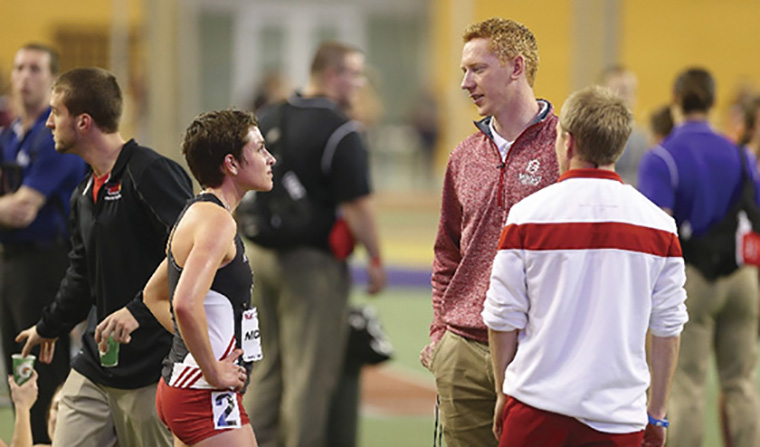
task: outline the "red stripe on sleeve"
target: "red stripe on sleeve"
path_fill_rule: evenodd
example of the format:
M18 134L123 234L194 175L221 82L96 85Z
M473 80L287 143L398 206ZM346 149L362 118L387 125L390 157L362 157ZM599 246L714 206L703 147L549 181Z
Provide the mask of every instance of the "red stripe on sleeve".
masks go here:
M663 257L681 257L682 253L679 241L676 235L667 231L625 223L615 222L579 222L577 223L563 223L529 224L519 225L511 224L504 228L499 243L499 249L558 250L617 249L645 253Z

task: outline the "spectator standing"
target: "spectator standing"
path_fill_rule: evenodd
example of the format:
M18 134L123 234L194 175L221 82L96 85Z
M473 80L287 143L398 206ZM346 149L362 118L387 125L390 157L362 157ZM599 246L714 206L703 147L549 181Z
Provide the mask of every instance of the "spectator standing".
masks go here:
M369 257L368 274L368 293L375 294L384 287L385 278L375 226L368 166L368 155L356 124L346 116L364 79L364 55L356 48L338 42L326 42L319 47L312 61L309 83L302 92L260 111L260 128L277 162L274 167L275 190L257 196L253 215L259 215L278 198L277 186L299 206L303 214L276 213L260 221L256 231L243 230L255 243L251 253L252 267L255 272L253 301L260 313L263 359L253 371L246 403L260 446L312 447L325 445L330 404L343 367L348 330L347 319L350 280L346 258L353 246L353 238L364 247ZM301 229L289 232L295 225Z
M162 327L142 301L141 290L164 257L169 230L192 193L192 182L180 165L131 140L125 142L118 130L122 109L122 94L115 77L107 71L96 68L77 68L61 75L53 85L51 100L52 111L47 123L53 134L57 152L77 154L90 165L92 172L78 186L72 196L70 265L53 302L45 308L38 323L19 334L17 341L27 341L22 353L27 354L33 346L41 344L40 362L49 363L54 352L57 338L64 336L78 323L87 317L87 327L82 337L82 349L72 362L72 370L63 387L53 444L59 446L100 447L116 445L142 447L170 446L171 434L156 416L155 395L163 360L170 348L171 334ZM98 345L110 337L120 344L117 366L106 367L101 364Z
M480 317L499 236L511 207L525 197L555 182L559 176L554 147L556 117L549 102L535 99L533 87L538 67L538 47L534 36L527 27L511 20L493 18L471 25L465 30L461 66L464 74L461 86L467 92L483 119L475 123L477 131L458 145L450 155L444 179L440 221L435 243L432 282L433 321L430 328L430 343L420 353L421 363L430 369L435 377L444 436L447 446L495 446L497 442L491 430L496 399L493 371L488 346L487 328Z
M59 68L58 55L51 47L32 43L17 50L11 75L14 94L19 103L20 116L0 133L0 238L3 247L0 262L0 324L2 328L3 358L6 371L12 372L12 355L21 351L23 345L15 342L16 334L33 324L40 318L41 309L52 301L68 266L69 230L67 226L71 193L84 176L86 167L83 161L74 155L56 153L51 132L44 126L50 112L49 104L50 90ZM49 443L46 420L47 409L55 391L66 379L70 366L70 347L68 334L62 334L60 348L49 364L38 364L39 382L39 398L31 411L32 429L36 443ZM39 356L39 348L31 352Z
M669 416L673 423L668 442L669 447L690 447L702 445L706 378L713 350L717 361L718 375L728 417L728 432L733 447L757 446L759 417L755 373L757 359L758 293L757 268L749 266L736 268L735 258L714 266L711 260L720 258L721 248L709 242L718 240L724 220L732 218L728 213L741 197L744 177L749 176L753 181L757 199L760 186L756 164L749 162L747 151L715 132L708 123L708 115L715 101L715 83L710 73L702 68L689 68L678 75L673 88L673 100L684 120L674 129L666 140L643 158L639 175L639 190L656 204L673 215L678 226L686 267L689 321L682 334L680 355L674 379ZM732 240L735 229L729 230L728 239Z
M637 179L637 172L641 158L649 148L646 132L635 125L627 142L623 153L616 165L616 170L625 182L635 186ZM614 65L603 70L600 76L600 85L610 88L623 99L633 111L636 107L638 91L638 79L634 72L622 65Z

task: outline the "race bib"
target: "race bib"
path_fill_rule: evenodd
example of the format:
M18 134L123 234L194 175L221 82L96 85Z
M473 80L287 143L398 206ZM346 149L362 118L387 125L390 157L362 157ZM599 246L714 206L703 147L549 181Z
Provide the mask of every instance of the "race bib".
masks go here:
M245 362L260 361L263 357L261 346L261 337L260 333L257 309L254 307L243 312L241 328L242 330L242 348L244 352L242 357Z
M211 394L213 412L214 426L216 430L228 429L241 427L241 419L237 396L237 393L232 391L214 391Z

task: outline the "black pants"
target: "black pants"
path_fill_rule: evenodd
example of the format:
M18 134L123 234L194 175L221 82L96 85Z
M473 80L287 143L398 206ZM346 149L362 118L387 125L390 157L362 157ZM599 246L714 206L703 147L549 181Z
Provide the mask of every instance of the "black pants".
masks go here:
M2 332L3 359L7 372L12 373L12 354L20 353L23 345L15 342L17 334L38 322L43 308L54 300L61 281L69 264L67 256L68 248L63 244L43 249L28 245L24 247L5 245L0 263L0 328ZM51 443L47 431L47 413L53 396L56 390L66 379L70 366L70 340L67 335L57 340L53 362L49 365L36 361L35 368L38 374L38 399L31 411L31 421L34 443ZM39 346L31 352L39 358Z

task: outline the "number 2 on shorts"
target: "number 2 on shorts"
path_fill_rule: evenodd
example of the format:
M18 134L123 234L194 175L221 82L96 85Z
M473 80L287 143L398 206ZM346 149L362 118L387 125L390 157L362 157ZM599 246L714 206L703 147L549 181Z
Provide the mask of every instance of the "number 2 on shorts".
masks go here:
M214 422L214 428L218 430L221 429L240 428L240 412L236 393L229 391L223 391L221 392L212 392L211 396Z

